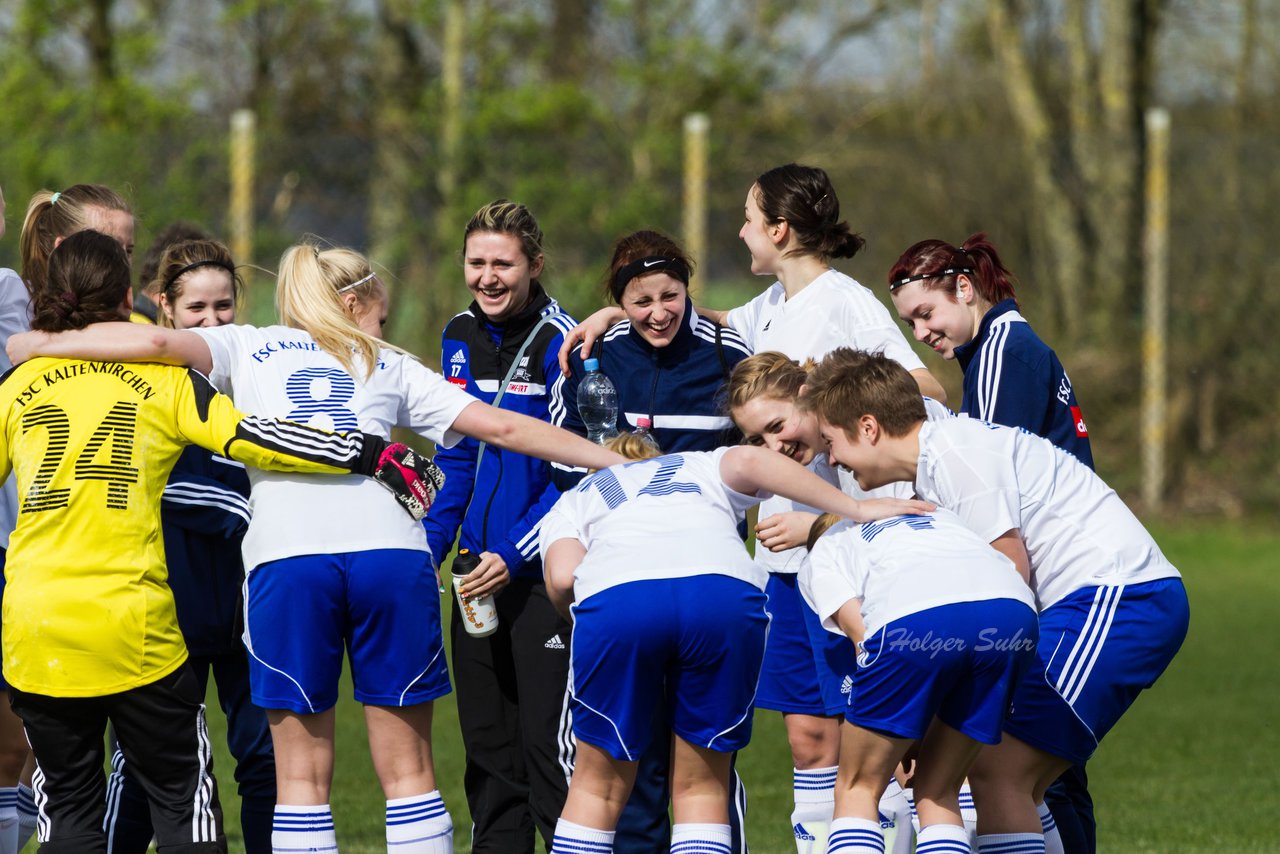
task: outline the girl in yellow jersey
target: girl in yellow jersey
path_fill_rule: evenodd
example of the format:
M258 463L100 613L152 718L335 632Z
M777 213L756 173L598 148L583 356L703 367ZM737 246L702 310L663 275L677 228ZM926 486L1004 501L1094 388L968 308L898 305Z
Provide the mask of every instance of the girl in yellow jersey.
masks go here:
M254 466L294 471L372 474L386 446L382 439L362 433L334 434L240 413L197 372L167 367L39 357L11 370L0 384L0 478L16 472L20 505L17 525L9 543L2 637L4 667L15 712L21 717L37 760L35 787L42 852L104 852L103 743L108 720L151 799L160 852L226 851L200 694L185 663L187 657L166 578L158 507L169 471L185 445L195 443ZM52 253L43 286L33 294L33 328L55 332L128 316L131 303L129 263L120 243L95 231L83 231L64 240Z

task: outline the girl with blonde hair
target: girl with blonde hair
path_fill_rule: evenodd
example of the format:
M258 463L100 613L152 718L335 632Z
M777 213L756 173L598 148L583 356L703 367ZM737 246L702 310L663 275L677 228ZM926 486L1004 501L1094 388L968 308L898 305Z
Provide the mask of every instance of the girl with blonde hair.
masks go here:
M278 797L272 847L337 849L329 798L334 764L334 710L344 651L349 651L356 699L364 704L373 763L387 799L387 845L398 852L451 852L453 826L437 789L430 736L433 701L450 690L441 634L438 581L423 527L388 505L381 490L339 478L319 490L310 478L252 471L252 518L244 543L246 578L245 634L254 703L267 709L276 755ZM183 331L120 325L42 340L39 350L187 364L208 373L216 387L232 393L242 408L332 429L362 428L385 437L393 426L404 426L448 448L465 436L569 465L606 466L621 459L614 453L537 420L489 407L378 337L388 312L387 288L362 254L306 241L283 253L275 301L282 325L263 328L233 326Z

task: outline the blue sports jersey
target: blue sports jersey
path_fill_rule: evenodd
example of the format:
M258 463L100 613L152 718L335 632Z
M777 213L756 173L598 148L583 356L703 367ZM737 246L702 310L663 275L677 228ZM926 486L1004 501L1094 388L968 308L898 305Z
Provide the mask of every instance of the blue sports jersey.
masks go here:
M1014 299L1006 299L991 308L983 318L978 333L972 341L955 348L955 355L963 371L963 401L959 412L993 423L1023 428L1052 442L1090 467L1094 466L1087 430L1082 411L1065 370L1054 352L1036 334L1020 314Z
M249 523L249 480L244 465L216 456L198 446L189 446L182 452L166 484L161 505L161 517L169 585L173 591L179 624L191 655L212 656L240 650L243 568L240 546Z
M452 448L439 448L434 460L445 473L446 481L424 522L429 547L437 563L448 554L461 527L460 546L477 553L488 551L501 556L512 576L542 577L535 526L561 493L551 481L550 464L536 458L487 445L477 472L478 441L467 436ZM564 333L577 324L535 283L528 307L499 325L488 321L475 303L448 323L443 333L442 370L447 380L484 402L492 404L525 339L544 316L551 315L554 319L542 326L515 371L499 407L553 423L563 417L563 408L552 381L561 376L557 360Z
M603 372L614 384L618 392L619 412L617 425L620 430L634 430L638 416L651 418L652 433L663 452L705 451L736 443L738 436L719 395L735 365L752 354L736 333L699 317L687 297L680 329L667 347L654 348L626 320L613 325L592 350ZM566 404L555 424L583 436L587 434L576 407L577 388L585 374L580 346L570 358L570 375L557 381L558 395ZM562 490L571 487L585 472L554 466Z

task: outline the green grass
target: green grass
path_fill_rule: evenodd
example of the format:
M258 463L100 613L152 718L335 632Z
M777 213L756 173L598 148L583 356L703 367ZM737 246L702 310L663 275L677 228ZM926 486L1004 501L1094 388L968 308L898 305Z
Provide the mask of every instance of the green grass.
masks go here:
M1178 658L1154 689L1146 693L1110 735L1089 767L1099 824L1099 849L1104 852L1274 852L1280 825L1275 808L1280 802L1280 733L1275 662L1280 661L1280 632L1274 623L1280 596L1280 536L1234 526L1199 525L1161 530L1157 535L1167 555L1183 573L1191 596L1192 620L1189 636ZM754 740L738 762L750 795L748 838L755 854L785 854L794 850L787 821L791 808L791 762L779 714L761 711L756 717ZM369 760L362 715L346 687L339 709L338 757L333 806L343 854L383 851L383 801ZM436 704L435 745L440 787L455 821L457 851L467 851L470 822L462 789L462 755L455 708L451 696ZM229 757L222 748L216 759L232 851L240 850L236 801ZM210 722L221 744L221 720Z

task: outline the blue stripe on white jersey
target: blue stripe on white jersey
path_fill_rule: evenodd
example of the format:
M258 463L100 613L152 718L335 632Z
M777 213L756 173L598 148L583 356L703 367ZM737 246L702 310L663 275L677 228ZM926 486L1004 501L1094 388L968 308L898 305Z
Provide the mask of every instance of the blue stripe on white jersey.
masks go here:
M739 578L762 589L768 576L753 563L736 531L739 515L761 499L733 492L721 481L719 464L728 447L709 452L687 452L611 467L591 475L562 496L540 526L540 543L544 557L550 544L562 538L579 539L589 552L575 573L575 592L579 601L600 590L633 580L682 577L712 573Z
M917 530L929 530L934 528L933 517L928 515L905 515L884 520L865 523L859 527L859 534L864 541L871 542L880 533L888 528L901 524L906 524L910 527Z

